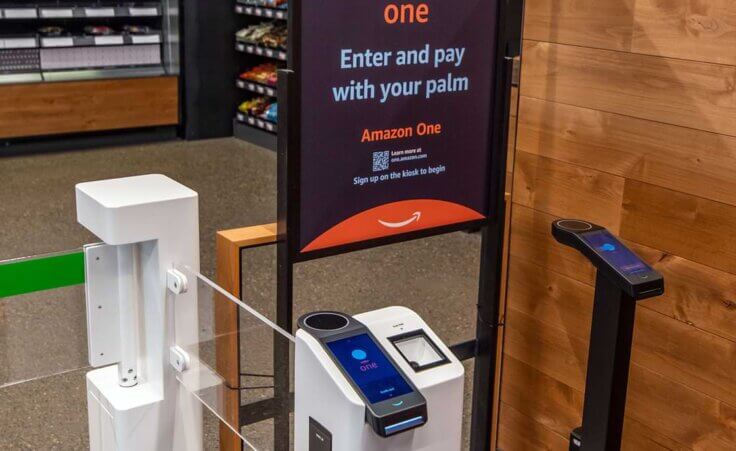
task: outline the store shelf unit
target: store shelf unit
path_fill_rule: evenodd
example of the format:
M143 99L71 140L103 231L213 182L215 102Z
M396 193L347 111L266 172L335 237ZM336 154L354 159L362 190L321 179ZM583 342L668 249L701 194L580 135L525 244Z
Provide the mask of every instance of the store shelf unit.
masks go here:
M238 53L237 61L240 75L235 82L239 89L238 102L241 106L236 113L234 121L234 136L270 149L276 150L276 141L277 123L267 120L263 105L270 106L279 99L275 83L276 69L285 67L288 55L286 45L286 22L288 18L288 8L282 0L239 0L233 8L238 19L239 29L235 37L235 49ZM252 114L242 103L261 97L264 99L257 110L261 114Z
M273 122L264 119L260 117L242 113L236 113L236 118L238 122L251 126L251 127L255 127L274 134L277 133L277 124Z
M236 86L241 89L245 90L261 95L272 97L277 97L277 90L275 86L271 86L247 80L239 79L236 82Z
M180 115L178 110L179 98L179 0L41 0L37 1L0 0L0 98L8 99L3 105L3 126L0 138L10 145L21 138L50 136L115 130L178 125ZM166 102L151 99L152 92L157 92ZM64 111L63 117L51 116L50 111ZM136 112L134 117L127 115L127 111ZM23 111L14 116L11 111ZM43 96L31 95L42 92Z
M57 37L40 37L40 47L45 48L76 47L104 46L117 45L160 44L162 41L160 33L149 33L133 35L127 34L116 34L101 36L79 36Z
M81 80L158 75L178 75L178 2L170 0L134 2L101 0L80 0L70 4L62 2L33 4L29 2L21 6L13 0L0 0L0 84L65 80ZM55 71L64 71L60 77Z
M4 7L0 6L0 20L9 21L15 21L33 19L57 19L90 18L135 17L156 17L162 15L161 5L156 3L148 3L150 4L128 5L117 5L101 6L97 5L85 6L37 6L33 5L25 6L8 6Z
M236 13L241 14L270 19L277 19L286 20L289 12L285 9L274 8L265 6L259 6L251 4L242 4L238 3L235 8Z
M270 48L245 42L236 42L236 50L240 52L247 53L286 62L287 58L287 53L285 50L277 49Z

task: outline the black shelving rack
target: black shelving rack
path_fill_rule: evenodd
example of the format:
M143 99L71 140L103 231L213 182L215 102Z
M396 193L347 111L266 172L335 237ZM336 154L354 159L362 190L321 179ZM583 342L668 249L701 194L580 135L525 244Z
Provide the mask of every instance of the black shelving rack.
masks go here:
M21 3L16 0L0 0L0 86L6 84L136 77L179 74L178 27L178 4L173 0L43 0Z
M278 68L285 67L287 59L287 49L279 47L269 46L257 41L239 39L236 32L235 42L236 59L240 75L252 68L265 63L272 63ZM276 151L276 135L278 128L278 124L261 116L255 116L237 109L233 122L234 136L265 148ZM284 6L277 6L273 0L237 0L233 10L238 17L238 30L263 23L271 23L280 24L285 26L288 19L288 9ZM262 81L239 77L235 80L235 84L238 89L238 106L242 102L258 97L266 97L277 101L278 96L274 78L274 85Z

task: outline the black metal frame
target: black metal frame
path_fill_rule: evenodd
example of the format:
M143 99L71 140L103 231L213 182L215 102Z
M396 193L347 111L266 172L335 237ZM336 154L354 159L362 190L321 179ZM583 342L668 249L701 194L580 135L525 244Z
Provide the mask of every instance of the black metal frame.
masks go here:
M301 157L298 151L300 143L300 73L292 69L301 67L301 43L299 39L290 39L288 69L279 72L280 122L278 136L278 173L277 324L290 332L293 327L293 270L296 263L369 248L458 231L482 229L476 339L451 346L452 351L462 359L475 358L471 447L473 451L485 451L491 448L492 419L494 402L494 382L496 371L496 358L505 219L505 186L509 107L512 81L513 57L518 56L520 44L512 41L520 37L523 0L498 0L498 29L495 37L496 59L493 82L495 96L490 100L491 122L489 129L490 158L488 165L490 218L361 242L302 254L298 248L298 239L300 207L299 200ZM282 406L293 399L289 385L288 342L274 338L274 402ZM289 447L289 436L278 431L289 430L289 412L282 409L274 412L274 450L287 451ZM288 26L290 36L300 36L302 1L290 3ZM241 424L250 424L252 415L241 418ZM249 409L245 405L240 411L245 414Z
M497 214L488 226L483 228L482 233L477 322L476 329L476 359L474 368L473 397L471 428L471 451L491 450L492 422L495 403L494 398L500 304L502 294L500 290L501 284L504 246L506 201L505 196L505 185L510 97L513 69L513 56L506 54L505 43L499 41L499 52L504 58L496 84L496 93L502 94L494 103L494 116L501 119L495 123L492 138L495 151L492 155L493 164L498 168L497 172L502 173L491 179L491 192L496 194L495 202Z

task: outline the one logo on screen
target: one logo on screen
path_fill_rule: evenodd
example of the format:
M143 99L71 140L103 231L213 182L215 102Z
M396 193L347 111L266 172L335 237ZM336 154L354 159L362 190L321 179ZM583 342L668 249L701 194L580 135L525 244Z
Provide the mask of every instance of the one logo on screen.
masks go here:
M607 252L611 252L616 250L616 246L610 243L605 243L598 248L601 250Z
M364 350L360 349L354 349L351 354L354 359L359 360L363 360L367 358L367 354Z
M416 210L409 219L399 222L390 222L384 221L379 219L378 222L382 225L389 228L400 228L405 227L414 222L418 222L421 217L421 212Z

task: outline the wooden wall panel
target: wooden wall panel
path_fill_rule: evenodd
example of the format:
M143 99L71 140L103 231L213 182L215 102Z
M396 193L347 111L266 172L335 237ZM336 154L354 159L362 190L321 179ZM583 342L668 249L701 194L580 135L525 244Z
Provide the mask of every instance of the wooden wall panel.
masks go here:
M576 217L583 216L617 233L625 179L579 166L572 165L517 151L514 178L514 199L516 203L547 213L567 217Z
M577 280L586 281L592 285L595 278L595 271L578 252L564 246L560 246L550 234L551 222L557 217L515 204L512 211L510 243L510 252L512 257L521 257L548 268L555 268L555 271Z
M659 435L657 442L674 442L687 448L714 449L734 449L736 445L736 430L733 422L736 418L736 409L725 403L684 385L668 383L667 377L633 362L631 369L627 411L627 417L642 424L650 429L649 434ZM545 395L537 392L537 385L527 387L528 392L549 399L551 404L533 408L533 415L539 415L536 420L559 433L567 428L567 422L580 423L580 411L577 407L584 388L584 369L587 362L587 341L567 334L565 330L554 327L527 315L519 314L514 322L510 317L515 312L510 308L507 335L516 328L515 337L523 336L524 343L520 344L507 337L506 355L521 363L533 377L528 374L524 376L528 381L553 392ZM562 412L565 423L549 421L556 411ZM506 372L505 383L512 384L508 379L513 376ZM563 356L575 356L564 360ZM551 356L542 359L540 355ZM512 405L516 399L510 398Z
M514 434L523 435L529 432L528 425L523 429L518 429L523 423L535 424L535 441L547 440L545 449L556 449L557 436L563 436L566 441L570 429L580 423L581 419L578 413L582 408L582 393L563 384L532 366L517 359L507 353L504 360L506 377L503 396L513 403L521 406L521 410L514 409L513 413L518 421L520 415L526 422L510 422L503 416L510 410L502 409L501 421L504 429L500 435L500 443L504 443L504 435ZM689 449L686 446L659 433L645 424L628 416L624 425L624 443L622 449L629 451L656 451ZM510 450L526 450L531 448L516 447L527 443L518 439L506 441L506 446L499 449ZM683 437L687 437L689 431L683 431ZM539 404L534 405L535 398Z
M715 398L709 397L684 385L674 384L666 378L656 373L647 370L639 365L633 364L631 370L626 413L631 412L631 417L663 436L675 441L688 449L709 450L736 450L736 443L733 424L736 419L736 410L731 406Z
M688 60L720 63L731 65L736 64L736 4L731 0L601 0L593 2L574 0L526 0L525 39L595 48L608 49Z
M644 305L637 312L632 362L637 363L671 379L736 406L736 381L733 377L734 362L736 358L736 342L694 327L653 310ZM507 317L508 327L506 338L507 347L523 342L536 331L526 319L533 318L565 331L565 335L586 342L589 338L592 309L593 287L547 270L543 267L528 263L517 257L510 268L514 285L510 286ZM580 390L572 381L582 384L587 356L587 346L581 356L579 352L565 355L540 353L537 357L541 363L545 358L557 362L567 371L574 371L567 378L557 375L559 379ZM554 338L546 338L543 342L550 342ZM526 345L537 345L533 342Z
M568 451L568 442L566 438L546 428L529 417L522 414L512 407L503 403L501 405L501 421L499 429L499 447L502 449L522 449L532 451Z
M164 125L178 124L178 77L158 77L153 78L142 78L73 82L11 85L0 86L0 138L8 138L120 129Z
M528 311L536 315L545 315L545 309L551 309L550 314L559 314L554 304L538 301L547 298L557 299L572 290L567 286L573 280L593 286L594 272L578 253L556 243L549 233L549 225L557 217L514 204L512 220L511 254L513 258L510 265L509 304L529 300ZM640 304L685 323L731 340L736 340L736 275L722 271L655 249L629 242L630 246L664 275L667 281L667 288L664 296L644 301ZM571 319L577 324L589 313L582 308L587 305L590 309L590 300L586 299L572 311L578 312L579 316ZM540 283L530 285L524 281L530 277L539 279ZM568 277L560 279L558 273Z
M518 148L524 152L536 154L613 174L736 205L736 138L722 135L568 105L525 97L521 103Z
M571 430L579 425L583 399L582 393L545 374L539 370L509 354L504 354L504 371L501 398L502 402L511 406L520 413L534 419L535 422L567 439ZM515 431L520 434L525 431Z
M736 65L736 2L731 0L637 0L634 13L636 24L632 40L632 51L696 61L706 61L732 65Z
M546 0L526 0L525 5L525 39L559 43L576 44L584 43L590 47L604 48L616 50L630 50L634 18L632 13L636 0L599 1L561 0L554 1Z
M673 254L716 268L721 268L736 275L736 240L733 235L736 230L736 207L718 202L627 179L624 196L623 215L621 234L626 239Z
M696 328L709 331L714 334L736 342L736 275L693 262L681 257L635 244L630 243L632 248L650 262L656 262L653 266L665 276L667 285L665 294L659 298L642 301L641 305L671 317Z
M521 92L523 96L545 99L578 106L729 135L736 137L736 67L603 50L539 42L525 41L522 73Z
M624 424L622 449L625 451L665 451L670 450L683 451L689 448L671 439L660 434L655 430L637 421L630 418L625 418Z
M666 294L638 304L623 444L626 450L736 450L736 241L732 237L736 228L736 2L723 0L527 0L518 121L513 169L511 233L498 446L504 450L563 449L572 427L580 426L595 272L579 254L555 242L550 233L551 221L559 217L580 217L607 226L666 277Z

